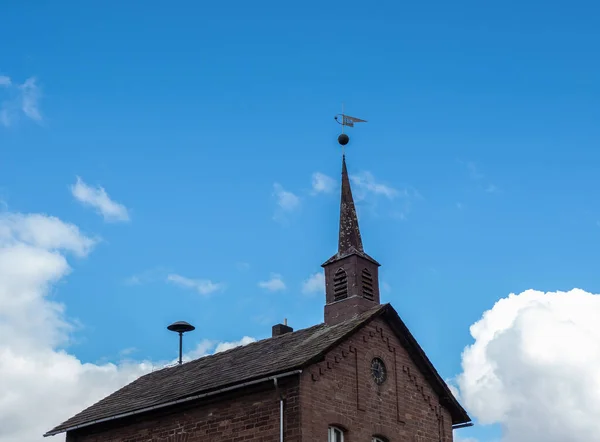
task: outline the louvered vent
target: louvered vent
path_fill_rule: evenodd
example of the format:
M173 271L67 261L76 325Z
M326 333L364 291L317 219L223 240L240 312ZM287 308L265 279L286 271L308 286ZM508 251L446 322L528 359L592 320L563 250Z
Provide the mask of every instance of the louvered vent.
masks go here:
M339 268L336 272L333 279L334 293L334 301L336 301L347 298L348 294L347 275L343 268Z
M368 269L364 268L362 272L362 289L363 295L366 299L373 300L374 296L373 279L371 274Z

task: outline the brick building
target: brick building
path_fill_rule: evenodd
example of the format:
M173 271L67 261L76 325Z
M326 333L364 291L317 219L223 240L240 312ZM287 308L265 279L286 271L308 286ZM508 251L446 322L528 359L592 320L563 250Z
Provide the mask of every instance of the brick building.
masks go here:
M240 441L275 442L401 442L452 442L452 429L470 425L470 418L458 402L392 306L380 304L378 273L379 263L364 251L344 157L342 164L342 180L338 252L323 264L326 284L324 323L296 331L284 324L273 326L273 337L241 347L147 374L93 405L45 434L50 436L66 432L67 442L236 442Z

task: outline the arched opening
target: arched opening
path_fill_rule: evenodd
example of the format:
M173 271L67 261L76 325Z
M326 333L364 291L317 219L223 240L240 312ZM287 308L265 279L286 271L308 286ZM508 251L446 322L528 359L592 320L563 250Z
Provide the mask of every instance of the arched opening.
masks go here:
M366 267L362 271L361 277L362 287L362 291L363 297L370 300L374 300L374 289L373 278L370 272Z
M339 268L334 275L333 282L334 289L333 291L334 297L334 301L341 300L347 298L348 294L348 285L347 274L343 268Z

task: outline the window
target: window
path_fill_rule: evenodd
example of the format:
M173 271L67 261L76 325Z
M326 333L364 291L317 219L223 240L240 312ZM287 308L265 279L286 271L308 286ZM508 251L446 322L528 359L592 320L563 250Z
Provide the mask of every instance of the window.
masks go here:
M334 301L341 300L347 298L348 294L347 285L347 274L343 268L339 268L336 272L333 279L334 290Z
M372 276L368 269L362 269L362 288L363 296L367 299L372 300L374 299L373 280Z
M328 442L343 442L344 440L344 435L343 431L339 428L331 426L328 430Z

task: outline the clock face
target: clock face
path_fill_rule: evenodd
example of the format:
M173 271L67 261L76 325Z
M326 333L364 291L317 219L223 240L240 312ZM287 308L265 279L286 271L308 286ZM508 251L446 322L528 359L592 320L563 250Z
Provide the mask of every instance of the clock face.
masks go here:
M387 377L386 367L383 361L379 358L374 358L371 363L371 374L376 384L380 385L384 383Z

